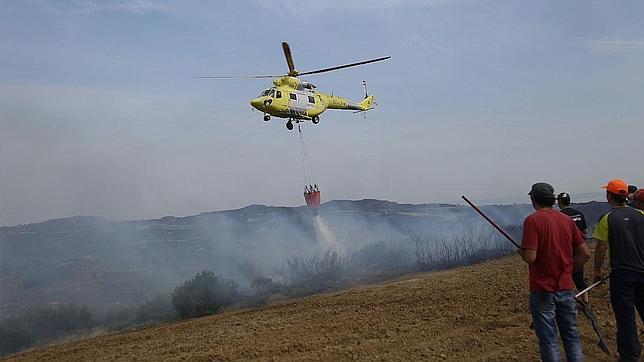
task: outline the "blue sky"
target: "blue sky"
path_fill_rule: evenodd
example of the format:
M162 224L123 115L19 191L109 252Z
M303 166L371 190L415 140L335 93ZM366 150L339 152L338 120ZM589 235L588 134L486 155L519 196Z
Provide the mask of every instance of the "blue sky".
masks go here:
M2 225L9 225L75 215L96 215L114 219L146 218L234 208L254 204L301 206L302 170L297 134L288 132L280 119L265 124L247 102L271 83L267 81L214 81L195 79L195 75L283 74L287 69L279 42L289 41L297 68L302 71L389 55L390 61L306 78L323 90L358 100L362 93L361 82L366 79L380 106L365 119L349 112L327 111L318 126L305 125L304 133L324 199L378 198L401 202L457 202L463 193L477 200L525 201L532 182L549 181L560 191L601 197L600 185L617 176L635 184L644 184L639 137L644 131L644 26L641 20L644 3L628 1L403 1L202 1L92 0L64 1L27 0L6 2L0 10L0 179Z

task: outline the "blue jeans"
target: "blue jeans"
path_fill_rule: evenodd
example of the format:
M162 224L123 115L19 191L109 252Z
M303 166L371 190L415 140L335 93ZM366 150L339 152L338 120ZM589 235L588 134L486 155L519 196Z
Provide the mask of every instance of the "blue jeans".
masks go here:
M557 339L557 329L559 330L568 361L583 361L584 358L576 321L577 310L576 303L574 296L571 290L565 290L556 292L533 291L530 295L530 306L533 319L534 327L535 332L539 340L539 347L542 360L546 362L562 361Z

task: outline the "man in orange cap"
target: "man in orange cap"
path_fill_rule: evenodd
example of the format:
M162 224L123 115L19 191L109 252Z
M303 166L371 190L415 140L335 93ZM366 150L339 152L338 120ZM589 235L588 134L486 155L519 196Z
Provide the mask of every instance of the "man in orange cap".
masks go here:
M641 346L639 340L635 312L636 308L644 323L644 212L627 206L626 201L628 190L628 186L624 181L617 179L602 187L606 189L606 198L612 209L601 217L595 229L593 237L597 240L594 261L594 281L602 280L602 267L607 249L610 247L610 262L611 270L610 281L610 297L617 324L617 342L620 361L637 361L641 354Z

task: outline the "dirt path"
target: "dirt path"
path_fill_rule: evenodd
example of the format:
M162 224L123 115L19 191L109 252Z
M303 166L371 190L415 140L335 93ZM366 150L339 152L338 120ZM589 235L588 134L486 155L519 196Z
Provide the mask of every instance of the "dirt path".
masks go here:
M397 282L361 287L338 293L314 296L257 310L236 311L134 332L115 334L41 349L12 356L17 360L233 360L242 359L281 360L304 359L341 360L351 359L372 360L448 360L461 361L484 360L538 360L537 339L528 327L531 322L528 309L527 266L514 256L470 267L413 276ZM583 345L587 360L614 360L616 355L614 323L608 300L606 287L602 286L592 293L592 303L613 354L610 358L595 345L597 340L588 321L580 317Z

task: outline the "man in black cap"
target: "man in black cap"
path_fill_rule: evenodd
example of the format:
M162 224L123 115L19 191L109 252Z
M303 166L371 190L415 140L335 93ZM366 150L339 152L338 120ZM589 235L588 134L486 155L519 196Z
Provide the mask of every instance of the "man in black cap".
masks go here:
M576 225L584 237L587 235L587 224L584 215L579 211L571 207L570 208L571 201L570 194L563 192L557 195L557 203L561 212L569 216ZM588 287L584 277L584 271L583 268L572 273L572 277L577 290L582 291ZM581 296L583 303L589 303L588 293L586 293Z
M632 200L634 204L634 207L642 211L644 211L644 189L640 189L636 191L633 194Z
M636 191L637 193L638 187L635 185L628 185L627 204L628 206L632 207L636 207L633 197L635 193Z
M522 245L518 252L529 267L530 295L530 306L535 332L538 338L541 357L544 361L555 361L562 360L557 339L557 329L559 330L568 361L583 361L583 353L577 327L576 304L572 291L573 287L572 271L581 269L590 256L585 240L578 228L569 217L553 209L555 201L554 188L546 183L535 183L529 193L535 212L526 217L523 226ZM573 259L573 249L576 253Z

